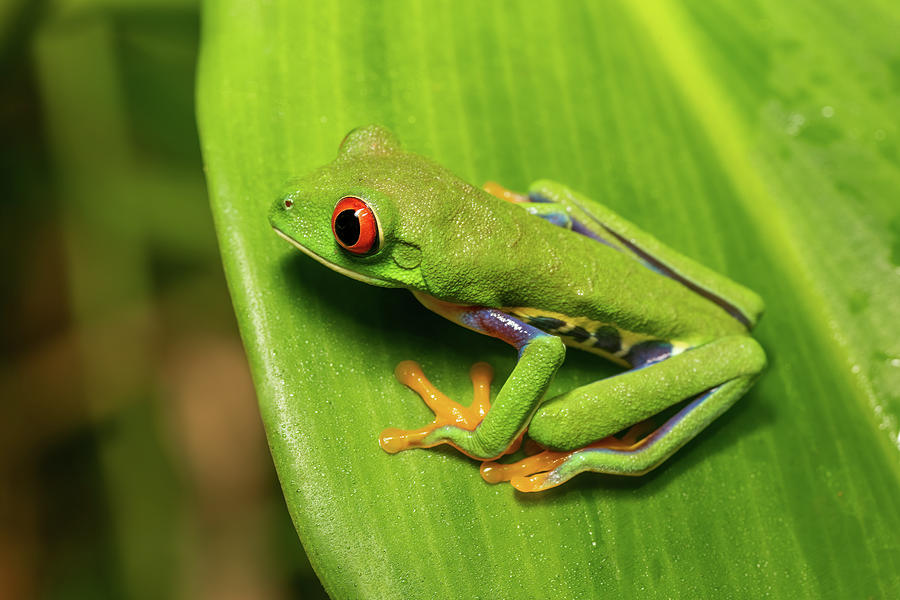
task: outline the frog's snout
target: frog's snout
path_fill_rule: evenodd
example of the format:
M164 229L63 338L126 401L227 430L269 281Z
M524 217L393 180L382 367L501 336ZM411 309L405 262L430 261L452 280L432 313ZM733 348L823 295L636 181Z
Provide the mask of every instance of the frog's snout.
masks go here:
M291 214L296 211L297 201L293 193L279 198L273 203L268 215L270 224L273 228L285 231L290 219Z

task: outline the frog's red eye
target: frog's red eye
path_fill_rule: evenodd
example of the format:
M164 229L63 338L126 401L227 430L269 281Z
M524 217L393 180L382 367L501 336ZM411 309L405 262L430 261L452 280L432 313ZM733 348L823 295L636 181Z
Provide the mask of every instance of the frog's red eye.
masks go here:
M332 231L337 242L345 249L353 253L362 255L369 253L376 249L378 245L378 225L374 214L370 207L359 198L349 196L343 198L337 203L332 216Z

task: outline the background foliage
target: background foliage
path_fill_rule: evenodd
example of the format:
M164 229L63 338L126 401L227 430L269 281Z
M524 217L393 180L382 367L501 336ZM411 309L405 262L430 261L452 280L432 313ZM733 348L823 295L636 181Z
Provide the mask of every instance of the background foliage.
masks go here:
M16 0L0 3L0 344L0 599L53 598L246 598L325 597L294 536L268 455L249 376L225 288L208 205L194 117L194 77L199 38L199 6L183 0Z
M443 2L333 3L229 0L205 2L198 94L203 151L223 260L275 462L296 528L325 587L334 597L596 597L604 595L678 597L889 597L900 592L900 469L897 415L900 411L900 154L897 146L900 72L895 29L900 10L895 3L868 1L850 11L840 2ZM553 492L527 497L482 483L473 462L452 452L434 451L387 456L377 447L376 435L386 425L413 426L428 420L428 410L390 376L395 362L414 357L451 396L468 398L467 367L476 360L489 360L503 380L513 364L509 349L429 315L402 291L371 288L334 274L289 248L267 228L265 211L286 180L331 159L342 136L354 126L375 122L392 127L409 148L431 156L472 183L493 179L515 190L542 176L560 180L597 198L682 251L760 292L769 308L756 334L770 356L771 368L748 396L665 467L637 481L586 475ZM614 371L572 351L553 388L563 390Z

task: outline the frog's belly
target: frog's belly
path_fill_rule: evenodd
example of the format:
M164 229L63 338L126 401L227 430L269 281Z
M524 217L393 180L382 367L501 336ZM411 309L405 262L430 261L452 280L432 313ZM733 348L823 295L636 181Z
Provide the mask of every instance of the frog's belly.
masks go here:
M502 310L534 327L561 338L566 345L597 354L623 366L630 367L641 366L664 359L681 352L687 348L686 344L660 339L646 334L629 331L610 324L581 317L572 317L558 313L531 308L513 307Z

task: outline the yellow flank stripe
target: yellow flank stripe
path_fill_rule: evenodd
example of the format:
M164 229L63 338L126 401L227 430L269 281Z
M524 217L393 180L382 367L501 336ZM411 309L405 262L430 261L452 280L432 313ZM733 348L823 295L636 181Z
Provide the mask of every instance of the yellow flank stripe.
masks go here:
M560 335L559 337L562 339L565 345L576 348L599 355L614 363L628 368L633 366L620 356L611 353L600 348L595 347L590 343L594 340L589 340L585 342L579 342L573 338Z
M574 347L600 355L618 364L625 366L631 366L623 358L634 345L645 341L660 340L660 338L651 335L629 331L612 324L594 320L584 317L574 317L550 311L523 307L509 307L502 310L526 322L541 317L555 319L561 321L565 324L563 328L555 332L547 332L561 337L566 345ZM620 350L614 354L596 347L592 344L597 340L592 336L581 343L567 334L579 326L591 334L603 327L611 327L617 331L620 337ZM678 354L689 346L680 342L669 340L661 340L672 344L672 354Z

